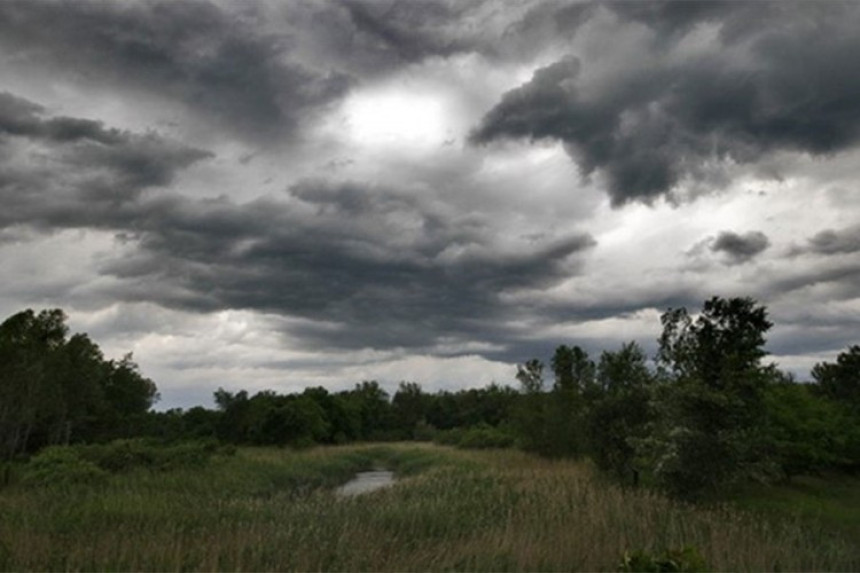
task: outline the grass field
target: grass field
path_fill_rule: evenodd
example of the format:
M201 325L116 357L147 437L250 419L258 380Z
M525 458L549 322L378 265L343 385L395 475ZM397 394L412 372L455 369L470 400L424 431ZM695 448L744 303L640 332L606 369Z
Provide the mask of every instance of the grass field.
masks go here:
M112 476L98 485L28 486L19 482L0 490L0 568L7 570L494 570L616 570L625 552L636 550L659 552L667 548L696 547L712 570L817 570L848 571L860 569L860 551L844 524L769 511L767 519L728 506L706 509L679 504L647 490L625 490L604 482L584 463L545 460L511 450L470 452L429 445L334 446L306 451L241 449L233 456L216 458L205 468L161 472L137 471ZM357 471L376 466L392 468L400 478L396 486L354 498L339 499L331 489ZM856 481L844 483L856 500L860 487Z

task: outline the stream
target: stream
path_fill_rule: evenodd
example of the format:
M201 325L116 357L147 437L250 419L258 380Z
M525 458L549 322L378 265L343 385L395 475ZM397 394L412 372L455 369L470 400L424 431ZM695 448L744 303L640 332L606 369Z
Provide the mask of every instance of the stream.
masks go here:
M366 493L390 486L394 483L394 477L393 472L380 470L378 471L367 471L357 473L353 479L336 489L336 495L343 497L350 497Z

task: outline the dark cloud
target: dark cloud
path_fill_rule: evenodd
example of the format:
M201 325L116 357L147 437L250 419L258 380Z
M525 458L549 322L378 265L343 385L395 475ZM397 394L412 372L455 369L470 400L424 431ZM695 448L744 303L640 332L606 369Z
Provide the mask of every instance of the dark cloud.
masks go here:
M101 85L109 89L138 89L181 102L188 110L248 137L269 139L293 133L309 113L345 95L351 80L346 75L308 68L292 60L289 35L266 34L248 23L259 17L251 9L242 14L227 13L216 5L199 1L167 2L58 2L37 0L32 2L13 1L0 3L0 46L7 56L31 66L50 66L54 73L89 84Z
M282 7L284 24L293 28L298 41L309 57L363 78L375 76L434 57L445 58L459 54L476 52L489 55L497 53L497 33L487 20L504 8L485 0L472 0L465 2L458 0L416 0L405 2L394 0L344 0L328 2L310 1L285 3Z
M504 319L517 311L502 301L504 295L521 289L546 288L579 271L579 255L595 243L589 235L576 235L532 249L506 252L493 245L481 223L466 216L442 216L416 198L403 197L393 191L355 184L334 184L317 181L295 187L288 200L263 199L240 205L225 201L196 202L181 199L143 204L135 241L140 250L139 256L105 266L102 272L126 280L134 289L123 287L112 295L129 300L147 300L170 306L200 310L242 308L311 319L304 327L291 326L291 333L300 335L310 344L352 348L431 347L440 340L453 337L462 340L486 336L487 330L503 330Z
M24 222L45 227L72 227L96 224L108 212L115 213L127 208L146 188L168 186L179 172L195 162L211 156L208 152L182 145L152 132L144 134L106 128L102 122L68 117L48 117L43 106L4 92L0 96L0 198L4 206L0 216L0 228Z
M818 233L809 239L808 244L808 249L813 252L820 254L827 255L854 253L860 251L860 225L839 230L825 230Z
M420 1L413 2L383 1L357 1L343 1L339 4L348 14L356 34L368 47L374 46L377 59L391 59L395 62L416 62L431 56L446 56L471 49L471 43L457 35L446 33L446 27L460 21L472 7L463 2L451 3Z
M721 231L709 247L712 252L721 252L728 256L729 260L732 264L737 264L746 262L767 249L770 244L769 240L764 233L756 231L751 231L741 235L737 233L729 231Z
M577 234L501 249L481 216L457 212L413 193L357 182L303 181L281 197L268 197L241 204L225 199L192 200L169 192L143 193L149 187L169 185L181 170L208 155L203 151L182 146L153 133L142 135L106 128L101 122L49 117L39 105L5 93L0 99L0 144L15 152L0 163L0 197L4 205L0 227L27 225L46 229L89 228L114 232L126 243L129 256L104 264L100 272L117 279L108 294L114 300L151 302L167 307L201 311L247 309L310 319L300 332L309 343L338 347L432 347L438 340L479 338L494 330L501 339L504 321L518 313L502 297L520 290L547 288L580 271L581 255L596 243L589 235ZM6 120L9 115L19 118L17 124Z
M616 6L620 13L652 27L657 35L665 26L682 33L701 20L733 25L731 37L740 46L694 57L661 58L636 72L619 73L595 87L584 82L580 60L571 56L537 71L529 82L505 94L497 105L488 112L471 135L471 142L481 144L505 138L561 141L586 176L596 171L604 173L614 206L633 200L648 201L672 191L682 180L703 178L710 164L727 160L741 164L755 161L768 153L784 150L826 155L849 149L860 141L860 77L853 72L860 43L856 30L860 22L860 5L853 3L798 4L799 10L786 9L780 4L767 4L769 19L754 27L741 28L737 10L746 10L744 4L626 3ZM664 44L650 49L670 50Z

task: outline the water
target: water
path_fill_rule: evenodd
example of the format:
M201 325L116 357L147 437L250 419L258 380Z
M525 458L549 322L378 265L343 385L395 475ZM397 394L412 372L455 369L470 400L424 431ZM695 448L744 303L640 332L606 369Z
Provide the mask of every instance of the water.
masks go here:
M393 471L367 471L357 473L353 479L341 486L336 491L337 495L348 497L362 494L377 490L392 485L394 481Z

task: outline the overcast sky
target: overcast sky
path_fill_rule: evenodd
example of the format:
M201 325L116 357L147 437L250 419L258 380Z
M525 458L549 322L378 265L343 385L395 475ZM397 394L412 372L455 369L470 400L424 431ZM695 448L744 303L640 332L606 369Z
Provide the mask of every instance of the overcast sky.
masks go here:
M514 383L515 364L533 357L547 359L558 344L579 344L595 355L633 339L653 353L663 310L684 305L693 312L710 296L751 296L767 306L774 324L767 347L780 366L806 379L810 367L860 341L860 2L601 2L501 1L52 2L0 1L0 312L3 318L26 308L63 308L73 331L89 333L111 359L129 352L162 392L161 408L209 405L215 388L292 392L316 384L336 391L373 378L393 392L400 380L417 381L428 391Z

